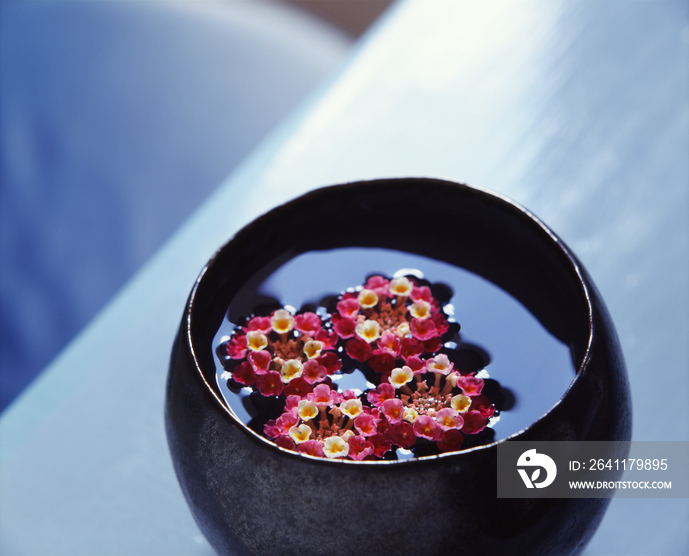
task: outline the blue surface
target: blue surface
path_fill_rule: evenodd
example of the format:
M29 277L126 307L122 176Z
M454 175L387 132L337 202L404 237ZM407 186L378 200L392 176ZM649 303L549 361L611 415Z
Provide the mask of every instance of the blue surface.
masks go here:
M267 133L339 64L351 44L348 38L298 11L276 3L239 1L228 4L205 2L60 2L2 2L0 24L0 411L59 352Z
M603 295L616 324L629 369L634 407L634 439L689 440L689 149L689 6L688 2L440 1L407 0L398 5L358 46L356 54L321 95L278 128L207 201L121 293L0 418L0 552L6 554L211 554L210 549L191 519L169 463L162 423L164 385L170 345L193 280L214 250L253 217L313 187L355 179L399 175L438 175L466 181L498 191L526 206L558 233L583 261ZM585 555L688 555L689 499L615 499Z

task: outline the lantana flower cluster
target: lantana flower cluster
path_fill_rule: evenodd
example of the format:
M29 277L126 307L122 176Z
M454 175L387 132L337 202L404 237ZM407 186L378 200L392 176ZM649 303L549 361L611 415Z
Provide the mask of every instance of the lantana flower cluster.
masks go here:
M306 312L295 316L283 308L272 312L270 316L255 316L249 319L245 326L236 328L227 344L227 352L230 358L242 361L232 370L232 378L241 385L254 388L264 396L303 395L312 392L312 386L322 382L329 376L340 370L342 364L336 352L338 338L335 333L324 328L322 320L316 313Z
M280 446L314 456L357 460L382 458L395 449L413 450L423 444L434 444L440 452L460 450L466 436L480 432L495 413L495 406L482 392L485 382L472 374L466 375L454 368L450 350L443 347L443 338L451 328L448 317L428 286L418 284L414 278L404 277L389 280L382 276L373 276L359 289L341 294L326 322L312 311L294 315L285 309L278 309L267 316L250 318L244 326L236 329L227 344L227 353L232 360L240 360L231 373L232 379L266 396L284 398L284 410L278 418L269 420L263 428L264 434ZM347 363L360 366L375 387L362 392L351 390L339 391L333 377Z

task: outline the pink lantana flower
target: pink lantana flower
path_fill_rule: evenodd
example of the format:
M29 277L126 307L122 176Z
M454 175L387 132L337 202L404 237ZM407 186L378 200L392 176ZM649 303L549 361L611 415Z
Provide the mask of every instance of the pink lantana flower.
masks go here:
M456 451L460 449L464 440L463 434L458 430L451 429L451 430L444 431L436 441L436 444L441 451L444 452Z
M423 319L413 318L411 322L411 332L414 338L421 341L429 340L437 336L438 334L435 324L432 319Z
M247 361L244 361L237 366L232 373L232 378L237 382L246 386L250 386L254 384L256 380L256 376L251 364Z
M382 412L389 424L394 425L399 423L403 420L404 414L404 404L400 399L392 398L384 401L381 407Z
M387 297L389 294L389 281L381 276L371 276L367 281L364 287L375 292L379 296Z
M459 376L456 381L456 385L461 388L465 395L472 397L479 395L483 389L484 383L483 379L478 378L471 376Z
M461 415L458 411L451 408L444 408L436 413L435 419L443 431L454 429L460 430L464 423L463 417Z
M351 298L345 298L339 301L336 306L339 314L344 318L355 320L359 312L360 307L359 302L357 298L349 297Z
M410 296L413 302L424 301L430 304L434 304L435 302L431 290L428 286L418 286L414 285L411 292Z
M296 451L309 455L317 457L324 457L323 446L319 441L315 440L307 440L296 447Z
M328 384L320 384L314 388L312 393L308 394L308 398L320 406L329 407L340 404L344 399L336 390L332 390Z
M419 356L423 354L423 347L417 340L413 338L406 337L401 339L401 350L400 354L402 358L406 360L410 357Z
M416 436L433 441L437 440L442 431L441 427L434 419L427 415L420 415L415 419L413 426L413 430Z
M231 377L238 383L283 401L283 415L265 424L264 434L280 446L317 457L361 459L382 458L392 448L412 449L419 438L436 443L439 451L460 450L465 435L479 433L497 410L483 393L483 381L473 376L461 376L442 347L444 335L451 327L446 315L428 287L408 278L387 279L381 276L371 276L364 286L341 295L336 307L326 321L313 311L294 315L285 309L276 310L268 317L250 317L244 326L237 326L226 345L227 354L238 363L227 363L223 378ZM361 369L369 380L380 382L378 386L363 393L352 390L337 393L338 372L344 368L347 373L353 367Z
M327 375L331 375L336 373L342 368L342 362L336 353L330 352L326 352L317 358L319 364L325 367Z
M394 444L402 448L407 449L412 448L416 441L416 435L414 431L413 425L405 421L401 421L401 422L391 426L390 427L387 432L388 439Z
M327 371L325 367L321 365L317 359L310 359L303 364L302 371L302 375L307 382L311 384L320 382L327 377Z
M321 320L319 316L312 312L305 312L305 313L296 315L294 318L294 327L301 333L311 337L314 337L321 327Z
M364 459L370 455L372 455L374 451L374 446L375 445L362 436L357 435L349 437L348 441L349 447L348 456L353 459L358 461Z
M368 363L371 368L382 375L388 375L395 368L396 360L394 356L379 349L377 349L372 351L370 358L368 359Z
M392 448L392 444L384 433L377 433L367 438L373 444L374 448L374 452L373 452L375 456L381 458Z
M351 338L355 335L357 322L354 319L345 317L341 317L336 314L332 315L333 328L334 330L340 338L345 339Z
M241 359L245 357L247 349L247 343L246 336L242 334L234 336L228 341L226 346L227 352L230 357L234 359Z
M424 360L417 356L410 356L405 361L407 366L412 369L412 371L415 375L418 374L425 373L427 370L426 365Z
M296 395L287 395L285 403L285 413L293 413L294 415L298 415L298 405L302 398Z
M380 407L386 400L393 399L395 395L395 388L391 384L387 383L380 383L375 390L369 390L367 394L367 398L369 402L375 407Z
M453 363L451 362L446 354L437 354L434 358L427 360L426 364L426 368L431 372L439 373L443 375L448 375L452 371L453 367Z
M370 357L372 350L370 344L361 338L356 337L348 340L345 346L345 351L351 358L361 362L366 361Z
M432 314L431 318L436 326L437 335L440 336L444 334L448 331L449 327L449 323L445 314L439 311Z
M279 435L288 435L291 428L299 423L299 416L291 412L287 413L283 413L275 422L275 427Z
M281 430L279 426L277 425L275 420L271 419L264 426L263 433L268 437L274 439L280 436Z
M313 388L304 378L300 376L291 380L291 381L284 386L284 391L285 395L297 395L301 397L305 397L307 395L312 392Z
M264 374L270 370L269 368L272 361L270 353L264 350L259 351L254 351L250 352L248 356L248 360L253 370L257 375Z
M315 334L314 340L316 340L323 343L323 350L332 350L336 349L339 337L336 332L327 330L322 328Z
M363 436L367 437L377 433L377 426L379 419L375 418L372 414L363 413L356 417L354 422L354 426L359 433Z
M277 445L285 449L291 450L295 450L295 444L293 440L288 436L281 436L277 437L274 441Z
M481 394L472 398L470 410L478 411L487 419L493 416L495 412L495 406L491 402L487 396Z
M436 336L428 340L422 342L424 352L428 353L432 353L438 351L442 346L442 341L440 336Z
M247 329L250 331L256 331L260 332L265 335L269 334L272 330L271 319L270 317L263 317L257 316L250 319L247 324Z
M264 396L277 396L282 393L284 386L280 373L276 371L269 371L264 374L257 376L256 385L260 393Z
M400 356L401 350L401 341L399 337L392 333L388 331L382 334L377 344L377 348L382 351L391 355L396 358Z
M464 423L462 430L465 434L475 434L479 432L485 428L486 424L486 418L482 415L480 411L475 411L471 410L473 411L469 411L463 415Z

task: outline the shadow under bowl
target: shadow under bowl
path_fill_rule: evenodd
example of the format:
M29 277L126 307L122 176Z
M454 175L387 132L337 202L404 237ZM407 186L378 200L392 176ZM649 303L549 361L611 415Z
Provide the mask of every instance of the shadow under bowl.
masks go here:
M315 190L265 214L244 228L209 260L191 292L173 348L167 387L165 418L168 441L177 476L197 524L219 554L300 556L333 555L575 554L581 551L602 519L610 499L513 499L496 497L497 444L505 440L463 451L397 461L351 461L316 458L281 448L250 430L229 411L217 386L213 339L232 301L249 280L302 253L345 247L377 247L419 254L469 270L496 284L523 304L549 332L570 348L577 372L566 392L554 392L551 410L512 438L516 440L629 440L631 433L631 405L624 360L610 316L586 271L560 239L533 215L503 197L463 184L428 178L397 178L345 184Z

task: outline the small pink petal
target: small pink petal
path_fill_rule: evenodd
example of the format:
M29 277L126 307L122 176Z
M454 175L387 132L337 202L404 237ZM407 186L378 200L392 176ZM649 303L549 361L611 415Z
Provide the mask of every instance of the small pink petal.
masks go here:
M478 378L471 376L461 376L457 378L457 386L461 388L466 396L473 397L479 395L483 389L484 383L483 379Z
M366 361L370 357L372 350L370 344L360 338L356 337L348 340L345 346L345 351L351 358L361 362Z
M355 320L359 312L359 303L357 298L347 298L343 299L337 303L337 310L342 317L351 319Z
M414 420L413 429L417 437L421 437L433 441L437 440L442 431L441 427L434 419L427 415L421 415Z
M276 396L282 393L284 386L280 373L276 371L269 371L264 374L257 376L256 385L260 393L264 396Z
M251 365L248 361L242 361L232 372L232 378L237 382L246 386L252 386L256 380L256 376L254 371Z
M294 318L294 327L301 333L311 337L314 337L317 332L321 329L321 320L319 316L312 312L305 312L305 313L296 315Z
M421 319L413 318L411 322L411 331L414 338L420 341L425 341L435 337L438 335L435 323L430 319Z
M467 434L475 434L479 432L485 428L486 422L486 418L478 411L469 411L463 415L464 421L464 425L461 431Z
M404 404L400 399L392 398L384 401L381 407L383 414L391 425L394 425L402 421L404 414Z

